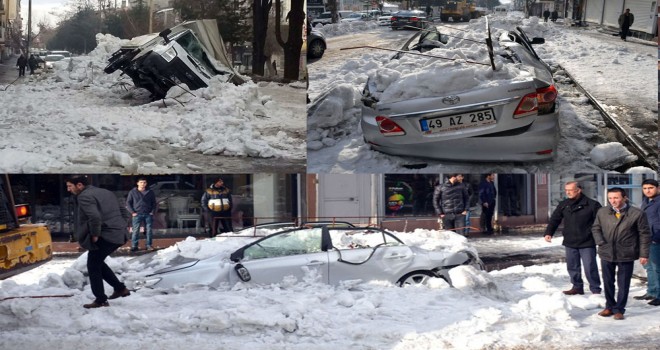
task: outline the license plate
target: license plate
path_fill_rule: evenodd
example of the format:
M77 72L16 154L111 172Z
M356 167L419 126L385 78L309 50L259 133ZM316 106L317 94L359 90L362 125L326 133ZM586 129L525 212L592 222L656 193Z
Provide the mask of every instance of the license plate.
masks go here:
M430 118L426 118L420 119L420 125L423 134L429 134L453 131L488 125L496 124L497 122L492 109L485 109L487 110L482 110L447 116Z

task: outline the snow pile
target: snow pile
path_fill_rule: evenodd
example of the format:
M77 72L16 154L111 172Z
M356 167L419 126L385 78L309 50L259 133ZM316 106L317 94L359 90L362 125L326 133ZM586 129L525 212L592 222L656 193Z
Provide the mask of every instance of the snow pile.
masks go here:
M655 343L660 316L656 308L631 298L628 302L625 321L616 321L595 315L606 303L602 295L566 296L560 291L570 285L565 263L525 267L517 266L488 273L467 267L456 267L450 274L454 288L439 280L424 286L395 287L388 283L348 283L337 286L320 284L311 273L299 282L291 279L269 286L238 285L226 290L215 290L201 285L188 285L165 294L158 290L139 289L128 297L110 301L110 307L88 310L80 306L93 298L89 289L66 288L66 276L73 262L57 259L39 268L0 283L0 299L24 296L71 296L65 297L31 299L15 298L0 301L0 325L3 330L0 348L13 349L29 344L32 350L52 350L93 347L98 350L115 349L119 347L170 350L195 345L209 348L292 349L475 349L494 348L519 349L602 348L619 349L628 348L651 349ZM236 238L196 241L189 239L178 244L182 254L192 257L201 257L213 252L226 254ZM497 237L497 251L505 255L527 250L527 240L521 241L512 236ZM414 241L423 241L427 235L459 240L443 232L417 231L398 235ZM108 258L112 268L122 270L121 280L134 273L124 267L139 265L124 258ZM645 286L633 279L630 296L644 293ZM85 265L82 257L73 263L74 270ZM556 245L559 257L563 256L562 245ZM472 241L479 247L480 238ZM537 236L533 241L544 241Z
M163 159L163 155L191 154L235 156L243 157L305 159L304 136L300 134L305 127L304 116L298 116L304 106L302 94L296 103L300 109L290 108L286 100L279 102L261 92L262 86L251 81L239 86L221 82L219 78L212 79L209 87L190 92L185 86L171 89L166 100L149 103L148 92L141 89L126 91L133 84L118 71L108 75L103 72L109 56L127 41L107 35L96 35L100 45L87 56L75 57L69 62L56 66L53 73L11 87L0 96L0 117L3 127L0 131L0 170L7 172L42 172L68 168L119 169L124 173L171 171L180 165L178 160ZM189 163L187 168L202 169L205 163L194 165ZM48 140L48 147L44 147L43 140Z
M592 162L605 169L614 169L618 167L637 160L637 156L628 151L621 143L615 142L607 143L598 145L592 149L590 153Z

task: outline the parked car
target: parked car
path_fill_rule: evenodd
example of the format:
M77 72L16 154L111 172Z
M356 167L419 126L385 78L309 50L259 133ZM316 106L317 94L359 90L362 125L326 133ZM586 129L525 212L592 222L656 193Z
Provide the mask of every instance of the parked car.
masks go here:
M275 233L245 245L231 254L229 261L218 256L202 260L190 260L184 264L167 267L147 276L138 285L143 287L169 288L179 285L192 283L217 287L223 284L232 285L240 282L252 284L267 284L278 283L288 276L293 276L302 281L307 270L315 270L323 283L336 284L348 280L385 280L401 286L412 284L424 284L431 278L443 278L450 283L449 270L457 266L468 265L483 270L483 264L475 252L469 251L452 252L444 250L428 250L415 246L409 246L391 233L377 228L346 228L322 226L318 227L296 228Z
M135 38L128 44L122 47L111 56L104 71L109 74L119 69L133 80L136 87L144 88L150 91L153 99L160 99L165 97L169 89L176 85L186 84L189 89L194 90L208 86L210 79L219 76L224 82L231 82L238 85L246 81L233 69L227 54L215 20L198 20L186 22L165 30L158 34L152 34Z
M391 16L391 29L395 30L406 27L425 28L426 15L423 11L415 10L406 10L404 11L400 11L395 14Z
M503 31L495 43L499 47L493 51L498 53L503 61L529 73L525 79L515 78L506 78L494 85L481 84L476 88L423 97L389 101L381 100L382 94L373 78L369 78L363 91L361 124L365 141L375 150L394 155L421 157L466 161L534 161L552 158L556 152L559 128L556 101L557 94L551 70L538 56L531 45L544 43L544 38L529 39L519 26L515 31ZM448 38L432 27L415 35L415 40L404 46L403 51L423 53L432 50L447 48ZM443 75L438 75L437 84L448 84L463 85L454 81L443 81ZM398 59L407 53L400 53L392 59Z
M392 21L391 21L393 14L389 12L383 12L382 15L381 15L377 17L377 21L379 26L390 26Z
M326 48L326 42L324 34L318 30L314 29L310 26L308 26L307 39L307 56L310 58L321 58L323 55Z
M346 17L342 18L340 22L347 22L364 21L368 21L370 16L366 13L352 13Z
M44 61L45 69L53 69L53 63L56 62L61 61L66 59L66 57L60 54L51 54L46 56L45 55Z

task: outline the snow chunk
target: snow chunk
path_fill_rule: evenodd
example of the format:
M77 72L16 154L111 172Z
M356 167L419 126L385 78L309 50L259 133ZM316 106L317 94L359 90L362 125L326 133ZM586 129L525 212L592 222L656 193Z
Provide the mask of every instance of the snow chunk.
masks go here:
M590 153L591 160L598 166L607 169L614 169L618 167L637 160L639 158L629 151L619 142L611 142L598 145L593 148Z

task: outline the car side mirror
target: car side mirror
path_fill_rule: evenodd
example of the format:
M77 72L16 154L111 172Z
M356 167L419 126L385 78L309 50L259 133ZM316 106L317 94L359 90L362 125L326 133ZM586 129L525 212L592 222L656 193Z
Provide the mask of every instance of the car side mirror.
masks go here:
M251 280L251 277L249 271L241 264L237 264L234 268L239 277L243 282L247 282Z
M543 38L536 37L532 39L531 44L543 44L545 43L545 39Z
M170 42L170 39L168 37L169 34L171 34L171 29L168 28L159 33L159 36L163 38L164 39L166 44Z

